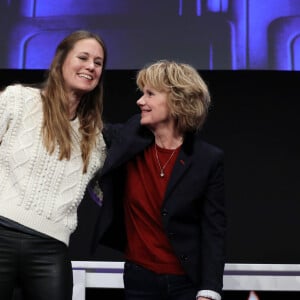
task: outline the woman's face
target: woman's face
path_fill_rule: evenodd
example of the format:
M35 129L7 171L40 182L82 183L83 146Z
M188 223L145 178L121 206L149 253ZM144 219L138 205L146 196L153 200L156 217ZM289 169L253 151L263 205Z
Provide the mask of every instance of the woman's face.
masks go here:
M149 86L145 85L143 89L143 95L137 100L137 104L141 110L141 125L145 125L155 131L160 128L167 126L168 127L173 124L173 120L170 115L170 109L168 103L168 98L169 94L166 92L160 92Z
M64 82L67 92L71 95L75 95L80 97L85 94L93 90L97 85L101 77L104 59L104 52L102 47L94 38L89 38L77 41L72 49L67 55L62 67L62 71Z

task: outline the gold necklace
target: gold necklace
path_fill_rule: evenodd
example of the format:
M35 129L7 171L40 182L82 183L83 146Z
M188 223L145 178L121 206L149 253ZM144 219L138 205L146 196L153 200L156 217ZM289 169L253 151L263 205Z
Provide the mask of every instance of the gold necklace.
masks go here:
M162 167L160 161L158 157L157 146L155 142L155 151L156 157L160 171L160 177L164 178L163 177L165 176L164 170L167 165L173 156L176 151L176 149L172 152L169 158L163 166Z

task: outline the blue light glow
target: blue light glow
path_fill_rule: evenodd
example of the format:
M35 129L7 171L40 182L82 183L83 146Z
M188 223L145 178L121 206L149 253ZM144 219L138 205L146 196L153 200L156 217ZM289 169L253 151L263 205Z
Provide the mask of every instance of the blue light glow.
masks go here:
M294 0L225 0L165 0L161 2L143 2L136 0L59 0L48 1L34 0L7 1L1 7L1 16L5 23L0 30L0 41L3 46L0 49L0 68L27 68L42 69L47 68L52 54L63 33L67 34L78 29L86 29L99 34L106 41L109 52L108 69L137 69L149 61L159 58L179 58L192 64L199 69L263 69L300 70L299 54L300 16L300 0ZM29 36L34 38L24 41Z

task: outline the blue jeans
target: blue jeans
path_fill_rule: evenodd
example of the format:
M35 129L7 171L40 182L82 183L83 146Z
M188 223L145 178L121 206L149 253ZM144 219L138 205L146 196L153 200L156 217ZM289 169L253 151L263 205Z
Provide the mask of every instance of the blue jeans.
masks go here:
M66 245L61 242L51 238L45 238L14 230L0 225L0 296L1 300L8 300L12 299L12 295L15 287L18 286L22 291L22 299L31 300L72 300L73 279L71 262L68 256L68 250Z
M185 275L157 274L138 265L126 260L124 268L124 276L125 298L127 300L195 300L197 292L197 290L189 278Z

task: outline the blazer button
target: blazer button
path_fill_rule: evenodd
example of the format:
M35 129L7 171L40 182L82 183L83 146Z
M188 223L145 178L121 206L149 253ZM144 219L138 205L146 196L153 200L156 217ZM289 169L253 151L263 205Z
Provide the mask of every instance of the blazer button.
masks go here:
M165 210L162 211L162 216L167 216L168 214L169 213Z
M184 261L188 261L188 259L187 255L180 255L180 260Z
M173 239L175 237L175 233L173 232L169 232L168 235L169 239Z

